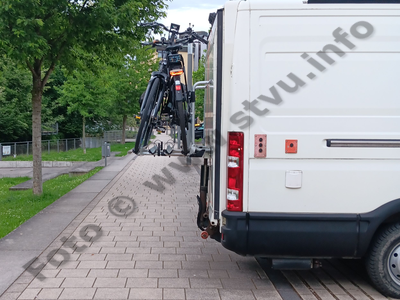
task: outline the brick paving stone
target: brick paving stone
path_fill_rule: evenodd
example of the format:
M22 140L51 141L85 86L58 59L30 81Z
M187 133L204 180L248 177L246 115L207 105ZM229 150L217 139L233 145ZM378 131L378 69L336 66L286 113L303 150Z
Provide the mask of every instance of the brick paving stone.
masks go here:
M99 261L104 261L106 257L106 254L91 254L85 253L87 254L81 254L79 258L80 261L96 261L101 260Z
M158 283L158 279L156 278L128 278L126 285L126 287L135 288L157 288Z
M43 270L36 276L39 277L53 278L57 277L57 274L59 274L60 270L56 270L58 269L54 270ZM58 277L60 277L59 275Z
M26 286L26 284L25 284L19 283L21 284L14 284L7 289L7 292L10 293L21 293L25 290Z
M221 279L201 278L191 278L189 279L190 283L190 287L193 288L222 288L222 284L220 280Z
M151 253L154 254L176 254L176 248L151 248Z
M164 288L188 288L190 287L189 280L188 278L160 278L158 284L159 287Z
M130 291L128 300L129 299L134 299L147 300L145 299L153 300L162 299L163 295L163 291L162 289L152 288L131 288Z
M166 269L182 269L182 262L180 261L164 261L163 264L163 268Z
M257 290L253 290L253 293L256 299L257 300L283 300L277 291L272 291L272 288L271 291L266 292L268 291Z
M170 300L184 300L185 298L185 290L183 289L170 289L166 288L164 289L163 290L163 299Z
M254 289L256 288L252 280L244 278L236 279L228 278L230 279L221 279L222 284L224 288L229 290L232 289Z
M178 270L178 276L181 278L209 278L207 270L203 270L187 269L181 269L183 270Z
M160 254L160 260L165 261L185 261L186 259L185 255L181 254ZM174 248L173 248L171 249L176 249Z
M77 269L103 269L106 267L107 263L107 261L81 261L77 267Z
M36 278L29 284L29 288L59 288L64 280L64 278L47 278L44 280L40 280Z
M108 261L132 261L133 254L107 254L106 259Z
M0 296L0 300L14 300L19 298L17 297L19 297L21 293L17 292L18 293L13 292L15 293L8 293L6 292ZM34 300L34 298L30 298L32 299L28 299L30 300Z
M104 288L112 288L125 287L127 279L125 278L97 278L93 286L93 287Z
M136 253L134 254L133 255L133 260L138 261L158 261L159 259L159 255L157 254L150 254Z
M135 267L136 263L133 261L108 261L107 264L106 269L132 269Z
M208 289L203 288L199 289L185 289L186 299L189 300L206 300L204 299L211 300L221 300L221 299L219 295L218 289Z
M230 278L260 278L260 276L257 270L249 270L245 269L247 270L227 270L228 274Z
M180 243L181 243L183 242L173 241L163 241L165 242L161 242L163 243L163 247L172 248L176 248L180 247Z
M38 294L37 299L44 300L46 299L51 300L58 299L63 290L62 288L57 288L59 289L42 289L40 293Z
M17 298L20 299L24 299L22 300L29 299L35 299L38 294L40 293L41 289L42 288L27 288L29 289L25 289L25 291L20 294L21 293L17 293L21 295Z
M127 288L97 288L96 292L94 296L94 299L105 299L109 300L116 299L128 299L129 291L131 291Z
M100 251L101 254L124 254L126 251L126 247L118 244L120 242L117 242L117 246L115 247L102 247Z
M163 270L155 269L151 269L150 268L148 277L151 278L177 278L178 276L178 270L176 269L161 269Z
M195 269L202 270L200 269L206 270L210 269L210 265L209 262L203 262L183 261L182 264L182 268L185 269Z
M81 261L62 261L57 268L58 269L76 269L78 266L80 262ZM46 265L46 267L51 266L50 262L49 264Z
M82 288L87 288L92 287L95 280L95 278L65 278L61 286L63 288L75 288L73 287Z
M118 275L119 269L104 269L106 270L100 269L93 269L88 273L87 277L92 278L116 278Z
M162 269L163 267L163 263L160 261L137 261L135 265L135 269Z
M221 300L255 300L255 298L251 290L235 289L221 289L220 292Z
M94 288L65 288L59 297L59 299L92 299L95 293L96 289Z

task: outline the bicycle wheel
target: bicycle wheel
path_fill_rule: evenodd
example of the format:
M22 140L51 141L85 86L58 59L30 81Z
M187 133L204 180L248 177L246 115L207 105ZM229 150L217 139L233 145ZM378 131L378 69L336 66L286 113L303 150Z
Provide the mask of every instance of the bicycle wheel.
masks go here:
M182 152L185 156L188 152L187 138L186 131L186 112L184 109L183 105L183 101L179 101L178 103L177 101L178 115L179 121L179 125L181 129L181 133L183 150Z
M145 103L145 108L144 106L143 112L141 116L141 121L138 132L136 138L134 153L139 154L141 148L147 145L152 133L153 126L151 118L151 113L156 103L157 98L157 92L159 89L160 79L156 78L153 83L147 99L144 99Z

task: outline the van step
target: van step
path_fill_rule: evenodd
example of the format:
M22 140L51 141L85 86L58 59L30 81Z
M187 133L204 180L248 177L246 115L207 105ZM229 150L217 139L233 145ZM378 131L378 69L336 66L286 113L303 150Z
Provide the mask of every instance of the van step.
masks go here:
M272 259L272 268L278 270L308 270L314 268L319 267L322 265L317 261L312 260L314 259Z

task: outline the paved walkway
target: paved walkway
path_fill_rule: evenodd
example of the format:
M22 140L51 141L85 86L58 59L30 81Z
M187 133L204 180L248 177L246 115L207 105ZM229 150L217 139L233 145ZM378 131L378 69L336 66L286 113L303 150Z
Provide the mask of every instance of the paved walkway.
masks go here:
M280 299L289 288L283 286L279 292L279 287L271 282L269 278L254 258L242 257L226 250L217 241L201 239L195 222L197 210L196 197L198 193L200 158L192 159L192 165L187 167L185 158L167 157L137 156L133 154L104 169L36 216L4 239L0 240L0 284L6 282L8 288L0 300L19 299L182 299L233 300L237 299L270 300ZM296 298L284 297L287 299L385 299L371 289L373 297L359 298L356 289L346 284L346 290L334 297L320 289L310 278L298 279L297 275L288 272L286 276L296 288ZM23 266L38 255L38 257L25 272ZM21 274L14 278L7 279L12 272ZM20 249L20 255L15 255L12 250ZM42 239L39 244L36 240L39 234ZM340 285L332 283L339 291ZM35 226L28 225L31 220ZM30 238L29 233L37 235ZM311 288L307 287L307 282L311 284ZM4 264L9 268L4 271Z

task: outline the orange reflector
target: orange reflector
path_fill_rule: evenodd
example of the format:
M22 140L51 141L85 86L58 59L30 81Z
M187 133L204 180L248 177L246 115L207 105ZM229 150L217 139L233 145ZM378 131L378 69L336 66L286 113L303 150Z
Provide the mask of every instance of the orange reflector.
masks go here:
M170 72L170 76L178 76L183 74L183 70L171 70Z

